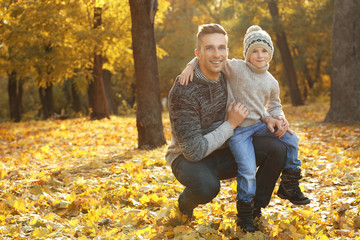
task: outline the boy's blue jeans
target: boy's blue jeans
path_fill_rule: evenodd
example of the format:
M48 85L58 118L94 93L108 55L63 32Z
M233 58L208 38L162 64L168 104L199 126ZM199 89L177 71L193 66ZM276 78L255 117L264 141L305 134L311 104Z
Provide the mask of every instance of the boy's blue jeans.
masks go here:
M234 136L229 139L229 146L233 154L238 165L237 182L237 200L248 203L252 201L255 195L256 189L256 172L257 168L253 144L252 141L254 136L270 136L277 138L274 134L269 131L266 124L262 122L249 127L237 127L234 131ZM298 158L298 138L295 133L292 135L288 132L279 140L285 144L287 151L287 158L284 166L284 170L294 171L298 171L301 165L301 161Z

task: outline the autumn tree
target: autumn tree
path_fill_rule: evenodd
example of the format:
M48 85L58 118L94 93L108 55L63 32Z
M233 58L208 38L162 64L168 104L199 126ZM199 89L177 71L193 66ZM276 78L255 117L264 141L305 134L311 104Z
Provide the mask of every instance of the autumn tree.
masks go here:
M90 104L91 109L92 107L91 116L92 119L100 119L105 117L110 118L109 113L108 107L106 99L103 78L103 63L102 50L100 46L95 46L94 54L93 69L93 79L89 86L89 99L91 99ZM93 11L94 11L94 26L93 24L94 29L100 28L102 24L102 8L96 6Z
M279 49L282 59L289 89L290 93L291 101L293 106L303 105L303 101L301 95L298 85L296 73L294 66L293 59L289 47L286 34L282 23L280 18L278 6L278 0L267 0L268 7L273 21L273 26L275 33L276 39L275 37L276 44Z
M21 93L20 88L23 83L37 88L41 104L42 114L44 118L50 117L52 111L60 111L56 106L56 102L52 103L52 89L67 81L72 81L72 95L66 95L75 98L81 93L86 93L87 86L97 76L101 76L103 69L112 73L123 72L126 77L122 78L115 77L113 81L133 83L133 64L131 47L131 24L129 6L128 2L120 1L111 1L103 2L101 16L102 23L101 27L94 27L94 10L97 6L95 1L49 1L45 0L33 1L13 1L9 0L0 3L1 21L0 68L2 74L7 74L10 82L8 95L11 100L11 109L19 109L15 100L21 98L12 94ZM106 57L107 61L96 61L94 65L94 55ZM73 99L73 104L78 106L77 99ZM104 100L100 99L100 103L104 108ZM16 86L18 90L14 92Z
M331 37L332 29L329 27L324 27L332 24L332 17L333 5L332 1L324 0L316 1L292 1L287 2L287 8L291 9L290 13L283 18L286 24L287 34L291 39L291 50L298 79L299 87L302 91L303 100L310 100L318 95L328 91L330 85L328 80L330 73L331 45Z
M197 6L191 5L192 1L171 1L167 11L165 13L165 17L161 24L158 24L155 31L159 46L166 51L167 55L158 61L159 67L160 85L163 97L167 97L170 89L173 83L173 81L191 59L195 56L194 51L196 47L196 34L199 23L192 21L198 14L199 17Z
M2 25L2 37L1 65L7 71L11 81L14 79L11 75L13 71L16 71L16 80L34 81L38 89L43 118L45 119L51 116L54 110L52 88L55 83L59 83L72 76L74 72L77 54L73 51L73 45L68 43L69 28L66 24L67 20L67 16L65 6L72 8L78 5L64 5L60 2L56 1L8 1L3 3L1 10L3 11L1 25ZM15 99L13 95L15 91L11 90L9 93L9 99ZM21 104L18 100L15 104Z
M159 80L157 63L156 46L154 32L154 21L157 8L157 0L129 0L132 23L132 42L135 67L137 106L136 116L138 133L138 142L139 148L155 148L164 145L166 142L163 132L162 117L162 108L160 98Z
M9 99L10 115L10 119L14 120L14 122L20 122L21 118L22 108L23 85L23 81L22 79L18 79L16 70L14 70L10 72L12 73L8 73L8 93Z
M20 60L24 57L24 52L22 47L15 44L15 40L19 37L18 33L11 31L16 27L19 22L19 16L21 11L9 11L9 7L11 10L11 6L17 2L15 1L3 1L0 6L2 18L0 22L0 33L2 37L0 45L0 67L5 70L8 80L8 86L7 90L8 96L9 101L10 117L13 121L18 122L21 120L22 109L22 105L23 89L24 80L21 74L21 70L24 69L23 65Z
M326 117L325 122L335 121L354 122L360 121L360 76L358 73L360 66L360 1L348 0L335 0L333 27L332 50L332 67L331 90L331 98L330 109Z

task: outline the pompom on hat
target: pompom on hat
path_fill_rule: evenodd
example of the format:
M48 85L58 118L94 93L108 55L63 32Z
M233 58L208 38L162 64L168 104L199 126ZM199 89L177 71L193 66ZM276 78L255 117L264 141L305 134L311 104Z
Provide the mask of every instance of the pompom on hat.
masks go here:
M254 49L258 47L262 47L267 50L270 55L270 60L272 59L273 55L274 47L271 38L267 32L261 29L262 28L256 25L253 25L248 28L244 38L244 49L243 53L245 60L245 61L249 61L250 57L250 55Z

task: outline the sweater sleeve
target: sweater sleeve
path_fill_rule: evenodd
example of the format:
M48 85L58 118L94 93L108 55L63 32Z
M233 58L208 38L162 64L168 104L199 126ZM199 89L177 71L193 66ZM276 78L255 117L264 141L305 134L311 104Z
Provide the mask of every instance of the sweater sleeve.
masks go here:
M180 148L183 155L189 160L194 162L199 161L223 145L229 137L230 138L233 134L233 130L229 122L225 121L221 123L214 123L219 125L212 131L203 135L200 122L201 122L198 109L196 109L196 100L190 95L185 92L186 87L175 87L169 96L169 112L173 135L177 144Z
M228 80L226 81L231 81L236 78L237 75L239 70L239 61L240 60L232 58L234 59L227 59L226 63L222 71L223 72L225 77Z
M198 61L197 57L195 57L186 65L189 65L193 67L194 70L198 65Z
M270 97L268 106L267 111L272 117L276 118L280 116L286 117L282 109L281 101L279 95L280 97L280 92L279 85L276 79L274 77L273 79L273 86L271 89Z

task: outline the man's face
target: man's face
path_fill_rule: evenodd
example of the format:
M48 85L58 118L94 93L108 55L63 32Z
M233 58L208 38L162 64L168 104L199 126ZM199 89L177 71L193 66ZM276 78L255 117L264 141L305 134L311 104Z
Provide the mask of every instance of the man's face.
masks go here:
M222 70L226 62L228 53L227 45L225 35L220 33L214 33L210 34L207 34L203 36L200 42L200 50L196 48L195 53L199 62L199 68L202 73L210 80L217 81L219 76L220 71Z

